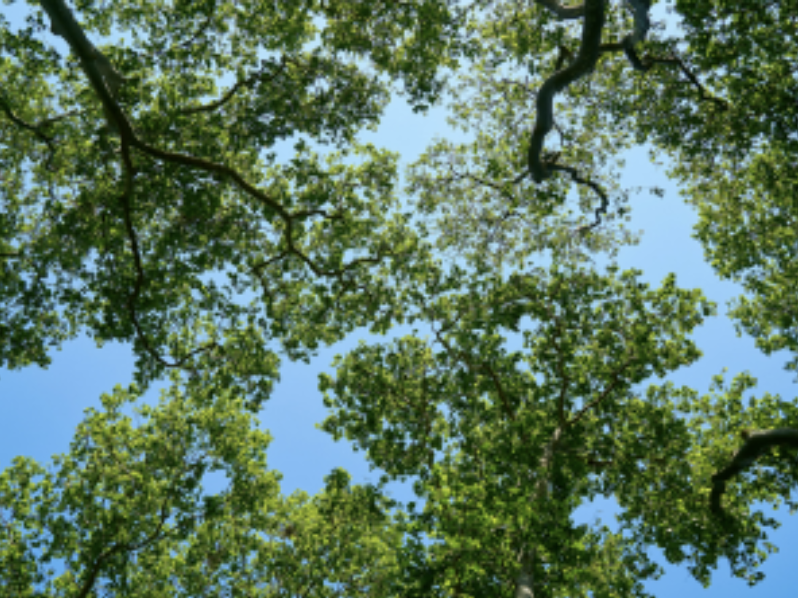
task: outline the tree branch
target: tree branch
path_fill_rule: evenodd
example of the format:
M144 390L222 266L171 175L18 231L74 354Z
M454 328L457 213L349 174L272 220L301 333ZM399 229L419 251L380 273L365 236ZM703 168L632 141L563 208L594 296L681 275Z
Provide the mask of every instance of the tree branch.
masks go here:
M592 224L581 227L578 229L581 233L601 225L601 215L606 213L609 206L609 198L598 183L590 179L583 178L574 167L550 163L548 166L553 170L563 171L569 173L573 181L579 184L585 185L591 188L599 197L601 201L601 205L595 210L594 214L596 219Z
M627 3L630 7L633 13L634 25L633 32L625 36L621 43L628 59L635 69L642 69L642 65L633 46L639 42L644 41L650 28L650 22L648 14L650 7L650 0L627 0Z
M545 137L553 127L553 102L554 96L575 81L591 72L600 56L601 35L604 22L604 0L585 0L584 9L584 20L581 44L576 58L564 69L556 72L547 79L540 88L536 103L536 121L531 136L528 154L528 166L534 182L539 183L551 176L551 172L541 160L541 154Z
M106 561L115 554L123 551L134 552L146 547L150 544L162 537L162 529L169 515L168 500L162 503L159 520L156 528L152 534L137 544L132 543L118 544L113 545L99 555L93 562L83 583L77 593L78 598L87 598L91 593L96 581L100 574L103 566Z
M51 19L51 33L63 37L79 58L93 84L102 83L113 97L120 86L126 79L118 73L110 62L88 39L80 26L75 20L71 10L67 7L63 0L41 0L42 7Z
M0 108L8 117L13 123L20 127L31 131L42 141L48 146L48 157L46 165L47 169L52 171L52 162L56 150L53 138L45 134L41 129L49 124L69 115L69 113L48 119L34 125L32 125L15 115L10 106L4 98L0 97Z
M708 92L695 75L684 62L681 58L674 56L663 58L654 57L646 55L643 60L643 64L648 64L648 68L656 63L671 64L676 64L689 81L699 90L699 99L703 101L707 100L713 102L722 110L727 110L729 107L729 102L721 98L714 96Z
M742 447L737 451L728 465L713 475L711 479L713 486L710 496L710 509L713 514L723 518L724 514L721 504L721 497L725 491L727 481L743 471L756 462L759 457L765 454L772 448L776 446L784 446L798 449L798 429L792 428L780 428L771 430L747 431L743 433L745 441Z
M215 347L215 343L202 347L174 363L165 362L149 345L136 315L135 304L145 281L144 272L135 229L131 216L135 168L131 159L130 148L135 148L148 155L164 161L199 169L229 178L242 190L278 216L285 223L284 238L289 252L300 258L316 275L343 278L344 273L362 263L380 263L391 251L379 248L375 257L357 258L336 271L324 269L303 253L293 240L294 221L319 216L331 220L341 219L341 213L329 213L321 208L290 212L280 203L245 179L237 170L225 164L183 153L164 150L149 144L138 137L124 111L115 98L118 87L127 80L117 73L107 58L89 41L64 0L41 0L42 6L50 18L52 32L62 37L79 58L84 72L102 104L109 128L120 136L124 178L124 190L121 199L124 212L124 226L131 245L136 275L136 282L132 293L127 300L127 307L138 336L147 352L157 361L166 367L180 367L192 354ZM215 110L231 99L240 88L265 77L261 72L247 79L236 83L221 99L208 105L190 108L183 113ZM281 61L272 77L276 76L285 66ZM10 108L0 104L9 113ZM34 130L38 135L43 136L42 132Z
M260 80L269 83L282 72L285 70L285 57L280 61L275 70L267 79L264 73L259 72L252 75L246 79L237 81L221 98L210 103L209 104L185 108L178 111L179 114L188 115L203 112L210 112L219 108L232 99L239 89L247 87Z
M580 233L601 225L601 215L606 213L609 203L608 197L596 182L580 176L575 168L557 164L552 160L543 160L542 153L545 138L554 126L553 105L554 96L578 79L589 74L594 68L602 52L623 50L635 68L643 69L647 68L640 60L634 49L635 44L644 40L650 28L649 16L650 0L626 0L633 14L634 28L619 44L601 44L605 5L603 0L585 0L583 5L576 7L564 7L554 0L536 0L562 19L584 17L581 44L576 58L564 69L560 70L562 63L571 58L571 51L565 46L560 44L555 73L544 82L539 91L536 104L536 120L531 136L527 159L529 172L536 183L540 183L558 170L568 172L576 183L589 186L600 198L601 204L595 211L596 221L590 225L579 228Z

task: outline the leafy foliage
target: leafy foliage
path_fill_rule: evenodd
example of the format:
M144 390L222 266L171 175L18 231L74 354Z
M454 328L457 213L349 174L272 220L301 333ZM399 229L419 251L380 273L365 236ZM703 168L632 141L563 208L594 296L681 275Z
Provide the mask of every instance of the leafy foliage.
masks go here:
M708 396L670 383L642 385L701 358L689 334L717 310L699 289L681 289L671 274L654 290L639 281L640 272L590 268L591 251L611 255L639 238L622 225L633 205L620 183L619 152L645 140L673 157L675 176L702 216L696 232L719 276L742 280L751 297L740 299L731 314L765 352L797 348L795 167L795 2L668 2L681 20L677 35L658 25L649 0L561 5L556 1L217 0L109 2L42 0L30 4L24 27L0 23L0 362L10 368L49 364L51 351L78 334L131 343L137 359L134 384L102 396L102 410L88 410L69 451L46 467L20 456L0 476L0 593L22 597L47 596L646 596L642 581L662 574L646 549L659 545L669 562L685 562L704 585L721 557L753 585L775 521L749 510L753 501L787 502L798 472L790 451L798 445L798 404L769 395L742 402L756 381L746 374L714 380ZM377 335L406 322L432 331L361 346L335 360L336 375L323 375L318 386L331 413L319 427L351 442L385 473L378 486L354 486L343 469L332 471L321 494L283 496L264 455L270 440L254 415L269 397L283 358L309 360L316 350L364 326ZM474 134L467 143L437 140L409 169L405 204L399 200L397 154L359 141L362 129L375 128L394 91L404 95L418 113L450 94L451 124ZM570 517L584 501L600 495L618 500L620 529L575 524ZM385 483L410 477L423 508L386 498ZM124 412L158 379L171 382L158 405L137 407L137 424ZM212 496L203 493L203 477L222 471L228 488ZM276 155L291 145L294 157L281 163ZM550 267L531 265L549 251Z

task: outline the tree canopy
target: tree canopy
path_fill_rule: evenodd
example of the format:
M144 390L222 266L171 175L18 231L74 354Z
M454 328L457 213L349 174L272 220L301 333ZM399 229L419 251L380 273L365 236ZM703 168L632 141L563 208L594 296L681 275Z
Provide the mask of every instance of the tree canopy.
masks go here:
M612 255L639 239L623 226L634 203L620 183L622 152L645 143L672 159L672 172L701 216L696 232L717 275L743 283L746 292L730 315L767 355L785 348L795 356L785 367L798 371L798 207L795 172L798 112L795 1L707 2L442 0L139 0L131 2L31 0L23 28L0 23L0 364L9 369L49 365L54 348L84 333L98 343L130 342L136 357L135 382L104 395L77 430L70 450L47 467L22 456L0 474L0 593L14 597L173 596L587 597L647 595L641 582L662 572L645 550L656 545L706 585L718 560L727 558L735 574L756 584L773 520L749 511L753 501L787 502L798 475L798 402L767 394L746 404L741 395L755 384L750 375L716 378L708 395L670 383L642 385L701 358L690 333L717 310L699 289L680 288L673 274L651 289L638 271L591 267L590 253ZM385 474L378 485L356 485L342 468L332 471L319 495L281 495L278 473L266 466L269 434L258 429L257 414L272 392L284 360L304 360L363 326L377 336L404 324L428 327L433 333L364 344L335 360L336 375L322 375L318 385L330 414L320 428L362 450ZM386 104L398 95L420 112L448 100L453 125L471 133L467 142L438 139L408 170L406 187L400 188L397 153L358 141L359 132L377 126ZM621 530L573 523L577 506L598 495L617 499ZM413 476L421 506L398 504L383 493L385 483ZM170 382L157 406L139 406L139 422L123 414L155 381ZM200 483L208 471L223 471L231 482L223 492L207 496ZM274 146L286 139L295 145L291 161L279 161ZM673 32L653 15L664 7L680 25ZM524 339L521 351L504 346L510 334Z

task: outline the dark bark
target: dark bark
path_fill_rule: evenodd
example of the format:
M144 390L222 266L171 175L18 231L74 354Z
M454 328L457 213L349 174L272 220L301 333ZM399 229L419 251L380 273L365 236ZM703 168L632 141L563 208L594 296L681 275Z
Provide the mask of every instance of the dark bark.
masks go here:
M539 91L536 103L536 120L531 136L527 159L529 173L536 183L540 183L551 176L554 171L567 172L576 183L589 186L599 197L601 204L595 211L595 221L586 227L582 227L582 231L594 228L601 224L601 215L606 214L609 204L609 199L598 183L580 175L575 167L557 164L556 158L544 160L542 154L545 138L554 126L553 104L554 96L577 80L592 73L602 53L613 51L624 51L633 67L639 70L646 70L651 67L641 61L634 48L635 44L645 39L650 27L648 12L650 8L650 0L629 0L628 4L633 12L634 28L620 43L601 45L601 38L605 14L605 0L587 0L581 5L574 7L565 7L553 0L536 0L562 19L583 18L582 40L577 55L563 70L559 68L565 54L562 47L557 71L544 82Z
M771 430L763 430L744 433L745 443L734 455L731 462L724 468L712 476L713 486L710 497L710 508L713 514L720 517L725 516L721 504L721 497L725 491L727 481L742 472L757 461L759 457L769 452L773 447L782 446L798 449L798 429L790 428L780 428Z

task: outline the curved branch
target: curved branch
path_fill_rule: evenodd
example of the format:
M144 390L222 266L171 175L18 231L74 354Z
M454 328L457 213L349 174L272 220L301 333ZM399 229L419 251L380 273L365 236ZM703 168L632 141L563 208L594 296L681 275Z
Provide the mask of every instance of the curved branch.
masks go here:
M90 43L63 0L42 0L42 5L51 17L53 32L64 37L71 48L81 57L83 69L102 103L110 129L118 132L122 143L122 157L125 162L127 175L132 178L134 171L129 154L129 148L133 147L149 155L165 161L184 165L228 177L241 189L278 214L286 224L286 235L290 246L290 235L293 219L319 215L328 218L335 218L323 210L307 210L294 213L288 212L282 205L247 181L239 172L232 167L188 154L163 150L148 144L137 136L125 113L114 98L115 91L120 83L126 80L115 71L106 57ZM218 102L224 103L237 91L239 83ZM258 74L240 83L245 86L263 75ZM212 110L219 106L212 104L198 110Z
M798 449L798 429L792 428L780 428L771 430L747 431L742 434L745 442L741 448L737 451L728 465L713 475L711 479L713 486L710 496L710 509L713 514L723 518L724 514L721 504L721 497L725 491L727 481L743 471L756 462L759 457L769 452L770 449L776 446L784 446Z
M600 225L602 221L601 218L602 214L606 215L607 210L609 206L609 198L599 184L592 180L582 177L575 168L563 165L555 164L550 164L550 169L562 171L569 173L573 181L579 184L585 185L591 188L599 197L601 201L601 205L597 208L594 213L596 220L591 224L579 228L580 232L585 232Z
M600 213L606 213L607 197L595 183L583 179L578 181L575 169L562 166L556 166L550 161L544 161L541 157L545 137L554 126L553 109L554 96L576 80L590 73L593 69L602 53L609 51L624 50L635 68L646 69L634 50L634 44L644 40L650 28L649 12L651 0L626 0L633 13L634 29L618 44L601 44L601 37L604 20L604 0L585 0L584 5L572 8L563 7L554 0L537 0L562 18L573 18L584 16L581 44L576 58L562 71L560 67L564 60L570 59L571 54L567 47L559 45L560 54L557 61L557 70L541 87L537 98L535 127L532 132L528 154L528 167L534 181L539 183L551 176L553 170L564 170L570 173L574 181L589 185L601 197L602 205L596 212L596 221L591 227L598 226L601 221Z
M601 44L601 53L623 51L635 70L646 72L655 64L676 64L688 79L699 91L700 99L713 101L723 110L728 109L728 102L720 98L715 97L708 93L696 76L687 66L682 59L672 55L668 57L655 57L647 54L641 59L634 48L635 43L644 41L650 28L650 22L648 14L651 4L650 0L626 0L633 12L634 22L634 31L623 38L620 43Z
M573 62L564 69L556 72L545 81L539 91L536 103L537 118L531 136L528 154L528 164L533 180L538 184L550 176L551 172L541 160L541 154L545 137L553 127L553 102L554 96L578 79L590 73L595 66L600 56L601 35L604 23L604 0L585 0L584 9L584 19L581 44L577 55Z
M218 347L217 343L213 341L194 350L172 362L166 361L149 342L140 322L136 308L137 303L146 279L143 268L143 264L137 236L132 220L129 198L132 187L132 180L127 176L126 181L126 187L120 199L123 211L125 227L131 247L136 274L135 282L131 291L125 302L125 306L138 338L146 352L157 362L166 368L176 368L189 369L184 364L196 354Z
M102 570L104 563L111 557L120 552L134 552L143 548L162 538L162 531L169 514L169 504L167 499L162 504L158 523L153 533L137 544L131 542L122 544L116 543L100 554L94 561L90 569L77 594L78 598L85 598L91 595L94 585Z
M240 89L251 86L255 82L261 81L265 83L269 83L282 72L285 70L285 56L276 67L276 70L267 78L264 73L258 72L243 80L238 81L219 99L205 105L196 106L185 108L178 110L178 114L187 115L203 112L210 112L216 110L231 100Z
M177 163L230 177L240 188L261 201L277 213L288 223L292 216L278 203L250 184L234 168L190 155L162 150L152 146L139 139L124 112L114 98L115 90L124 79L114 69L106 57L90 43L63 0L42 0L42 4L52 21L53 32L63 37L80 58L83 69L102 103L109 124L109 128L118 132L122 140L123 158L130 159L127 155L128 146L136 148L145 153L169 162Z
M614 43L602 44L600 47L602 53L625 51L633 67L642 72L647 72L656 64L666 64L678 66L681 71L692 85L698 89L700 101L712 101L722 110L727 110L729 107L729 102L725 99L714 96L708 92L698 78L686 64L682 58L673 55L666 57L657 57L646 54L641 60L637 55L633 48L625 45L624 42Z
M539 183L551 176L554 171L568 172L574 182L588 186L600 197L601 204L595 211L596 220L590 225L580 228L580 233L601 225L601 214L606 214L610 199L596 182L580 176L575 168L558 164L555 159L543 159L542 152L545 138L554 126L553 107L554 96L578 79L589 74L594 68L602 53L623 50L635 68L644 69L648 68L641 62L634 49L635 44L644 40L650 28L649 12L651 0L626 0L633 14L634 24L633 31L624 37L621 43L601 44L605 5L603 0L586 0L582 6L571 8L563 7L554 0L536 0L562 18L573 18L584 16L581 44L576 58L564 69L560 70L562 63L571 58L571 53L566 46L560 45L556 72L543 83L537 96L535 125L532 132L528 152L528 170L535 182Z
M32 125L20 118L12 111L10 106L4 98L0 97L0 108L8 117L13 123L20 127L31 131L42 141L48 146L48 157L46 165L47 169L52 171L52 162L56 151L54 143L54 138L47 135L40 129L68 115L61 115L48 119L37 124Z

